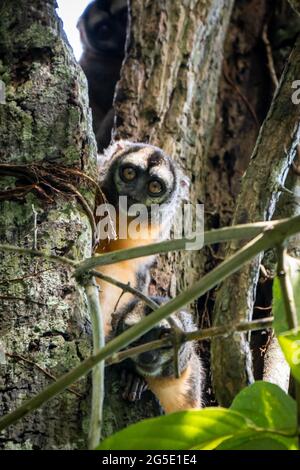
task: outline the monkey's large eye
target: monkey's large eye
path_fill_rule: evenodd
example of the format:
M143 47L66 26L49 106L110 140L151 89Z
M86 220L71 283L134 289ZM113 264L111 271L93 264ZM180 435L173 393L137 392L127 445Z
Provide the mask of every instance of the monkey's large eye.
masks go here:
M105 21L102 21L97 27L97 35L102 39L107 39L110 37L111 33L111 29L109 23Z
M160 333L159 335L159 339L164 339L168 337L170 337L171 331L171 329L169 328L163 328Z
M169 328L163 328L159 335L159 340L161 340L169 338L171 341L171 329ZM170 345L165 345L160 347L160 349L165 350L169 350L173 348L172 344L168 344Z
M121 176L124 181L127 182L133 181L136 177L137 176L137 172L133 167L129 166L130 167L124 167L121 171Z
M148 189L150 194L154 196L158 196L162 194L163 193L165 188L161 182L157 180L152 180L148 185Z

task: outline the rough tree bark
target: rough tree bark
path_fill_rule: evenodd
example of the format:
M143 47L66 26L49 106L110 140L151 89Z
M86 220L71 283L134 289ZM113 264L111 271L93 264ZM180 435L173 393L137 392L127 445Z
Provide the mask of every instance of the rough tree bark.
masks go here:
M262 128L248 168L244 177L234 213L233 223L239 223L254 222L258 220L269 220L273 215L280 193L280 187L284 185L288 170L295 156L297 146L299 142L299 109L292 100L293 89L292 85L299 73L299 42L298 42L285 71L270 110ZM236 335L212 342L212 363L215 386L219 403L223 405L229 405L236 394L244 387L254 380L249 345L244 335ZM215 311L215 321L217 325L251 318L254 305L259 270L260 256L246 267L223 284L217 296ZM234 252L241 244L231 243L227 251L227 256ZM234 363L235 367L229 367Z
M226 59L238 50L234 59L224 71L217 111L217 135L208 154L213 134L216 112L216 104L225 37L234 0L164 0L156 3L146 0L131 0L131 35L115 102L116 116L115 137L149 142L160 146L177 160L191 180L191 202L205 202L209 228L230 223L239 185L239 176L247 167L259 126L264 118L271 95L265 92L271 84L264 78L268 70L259 67L263 62L260 47L260 35L270 3L266 0L237 0L234 16L227 39ZM0 79L6 83L7 104L0 106L0 163L35 165L35 175L23 176L24 168L12 177L11 172L0 180L0 242L33 247L37 228L37 247L58 254L64 254L75 259L90 255L92 238L89 220L75 195L63 194L62 186L51 191L59 165L66 165L94 176L95 147L88 113L84 80L67 47L61 39L60 27L54 14L55 0L11 0L0 5ZM0 392L0 413L6 413L28 397L46 386L52 380L32 362L58 376L76 364L90 352L90 326L83 294L71 278L69 268L48 262L1 252L0 309L0 359L1 365ZM0 446L6 449L82 448L86 446L88 411L88 382L85 378L74 387L81 396L66 392L0 435ZM198 252L171 254L160 259L154 272L150 292L173 296L216 264L215 252L204 251ZM107 371L104 436L140 419L160 413L160 409L149 392L141 402L130 405L120 399L119 371L116 367ZM75 182L92 207L95 189L81 180ZM240 82L245 100L237 90L232 80L233 71ZM223 106L222 98L226 94L233 107ZM263 82L253 89L250 84L259 77ZM46 165L47 172L41 176L38 172L40 165ZM234 122L232 108L239 108Z
M62 38L62 29L55 12L56 0L12 0L1 3L0 24L0 78L6 85L6 104L0 104L0 187L0 241L5 243L33 249L36 232L36 247L52 254L66 255L76 260L91 255L91 229L89 220L78 195L74 196L71 189L66 193L64 183L73 183L93 208L96 187L66 172L57 174L60 165L85 172L91 176L95 176L96 149L87 104L86 81L69 48ZM59 376L80 363L90 352L90 327L85 298L75 282L68 267L45 260L1 251L0 280L0 333L1 367L0 382L0 415L5 414L14 409L23 401L47 386L52 380L44 371ZM89 383L86 377L74 386L77 394L66 391L0 435L1 449L66 449L86 447L87 422L89 410L87 395Z

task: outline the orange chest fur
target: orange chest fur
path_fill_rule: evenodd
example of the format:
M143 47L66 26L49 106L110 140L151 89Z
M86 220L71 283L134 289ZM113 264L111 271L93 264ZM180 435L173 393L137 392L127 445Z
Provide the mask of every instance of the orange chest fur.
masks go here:
M107 335L110 331L111 327L111 318L116 309L123 306L132 299L132 295L124 292L120 288L101 280L97 280L100 287L100 297L101 307L105 321L105 331ZM103 266L98 271L113 278L126 285L128 284L132 287L137 287L137 274L143 265L148 264L152 257L145 257L136 259L122 261L111 265ZM137 239L133 239L129 238L125 239L103 240L100 244L97 250L98 254L108 253L131 248L148 245L155 241L152 237L146 239L146 232L144 231L141 238Z
M200 402L191 399L191 394L189 393L191 386L189 379L192 373L191 366L188 366L179 378L171 377L147 377L146 380L151 391L155 394L164 410L167 413L185 410L187 409L200 407Z

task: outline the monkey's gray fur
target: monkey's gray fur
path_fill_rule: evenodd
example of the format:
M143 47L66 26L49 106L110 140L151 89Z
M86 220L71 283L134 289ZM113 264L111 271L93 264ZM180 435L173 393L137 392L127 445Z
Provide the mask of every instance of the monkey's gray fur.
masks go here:
M174 354L172 347L166 347L142 353L127 360L127 364L128 370L135 370L138 375L144 378L159 400L167 412L190 408L197 408L202 407L203 368L199 357L196 352L194 342L186 342L180 346L179 353L179 371L181 375L180 379L175 379ZM115 314L114 319L116 333L119 334L138 323L153 311L140 300L133 300ZM143 344L152 341L160 339L171 332L171 328L170 323L166 320L162 320L161 322L129 347L131 347ZM176 326L186 332L196 331L196 327L191 314L184 310L171 315ZM152 300L160 305L170 299L153 296ZM167 406L164 402L165 400L166 388L168 391ZM188 369L189 373L185 373Z
M129 210L128 215L135 216L134 210L140 204L145 206L147 210L146 217L151 224L160 224L160 230L156 237L157 241L168 239L176 211L180 209L182 201L188 197L189 180L182 172L174 160L164 153L162 149L152 145L143 143L135 143L121 139L108 147L104 153L98 156L99 178L100 184L108 203L119 209L119 196L127 196L127 206ZM128 167L133 168L136 172L136 177L131 181L124 181L120 173L122 169ZM149 193L148 184L153 181L158 182L162 188L161 193L156 194ZM130 213L131 207L134 213ZM142 211L140 217L144 216Z

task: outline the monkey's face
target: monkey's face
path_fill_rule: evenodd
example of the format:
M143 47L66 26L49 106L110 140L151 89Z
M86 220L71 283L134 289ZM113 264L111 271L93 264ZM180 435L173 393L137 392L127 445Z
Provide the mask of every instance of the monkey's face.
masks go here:
M161 205L169 202L173 198L177 188L174 166L170 159L158 148L150 146L137 146L136 150L131 148L129 152L124 152L116 160L115 164L112 169L113 174L112 177L115 187L115 193L119 196L126 196L128 208L134 204L142 204L148 207L152 205Z
M169 375L173 372L174 356L174 350L172 346L169 345L164 347L139 354L130 358L135 367L136 371L141 375L145 377L151 377ZM151 309L143 304L141 301L134 301L126 308L128 309L118 327L117 333L119 334L140 322L143 318L151 313ZM163 339L171 335L171 326L167 320L162 320L161 322L131 345L129 347L139 346L150 342ZM157 303L164 303L167 299L156 297L151 300L153 300ZM176 319L172 316L173 320L177 323Z
M127 4L126 0L97 0L88 5L78 23L78 27L80 31L82 43L86 50L89 50L95 53L103 53L109 55L123 56L126 38L127 18Z
M142 353L137 356L132 358L138 373L143 376L150 376L154 377L166 375L166 371L170 368L173 368L174 356L174 350L172 346L166 346L158 349L149 351ZM164 327L160 326L155 328L141 338L136 345L162 339L170 335L171 331L170 327Z
M172 346L168 346L145 352L131 358L135 366L136 371L141 375L145 377L150 376L154 377L159 376L164 376L169 368L173 366L174 356L174 351ZM164 325L160 324L151 330L130 346L133 347L148 343L152 341L160 340L170 335L171 333L171 329L167 322L164 322Z

